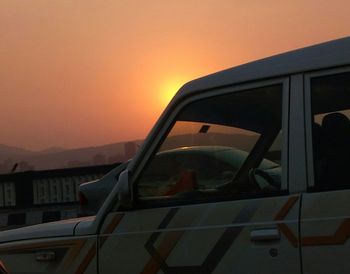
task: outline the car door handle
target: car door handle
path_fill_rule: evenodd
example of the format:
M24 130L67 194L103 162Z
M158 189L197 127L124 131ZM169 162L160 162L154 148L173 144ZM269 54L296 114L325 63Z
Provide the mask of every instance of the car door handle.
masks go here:
M250 235L251 241L256 242L271 241L275 241L280 240L280 233L279 229L275 228L261 228L263 229L259 229L253 230L250 232Z

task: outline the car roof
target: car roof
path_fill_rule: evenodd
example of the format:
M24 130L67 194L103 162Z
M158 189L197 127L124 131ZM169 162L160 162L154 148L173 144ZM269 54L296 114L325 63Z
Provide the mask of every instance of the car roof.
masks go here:
M307 47L280 54L252 62L228 69L191 81L184 85L178 92L174 98L176 100L197 92L203 90L248 82L255 80L264 79L303 72L317 70L325 68L342 66L350 64L350 36L343 38Z

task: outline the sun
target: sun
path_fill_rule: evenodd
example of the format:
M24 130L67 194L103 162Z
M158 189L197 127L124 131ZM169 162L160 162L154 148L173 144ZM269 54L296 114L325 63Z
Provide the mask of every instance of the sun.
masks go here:
M187 81L183 78L178 77L180 78L175 78L166 80L160 89L160 93L159 100L160 98L160 103L165 106L169 103L176 93L182 86L182 85Z

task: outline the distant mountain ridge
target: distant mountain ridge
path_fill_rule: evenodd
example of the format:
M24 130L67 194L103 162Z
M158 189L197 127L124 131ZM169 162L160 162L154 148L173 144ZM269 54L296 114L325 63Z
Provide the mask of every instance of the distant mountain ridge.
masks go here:
M5 144L0 144L0 158L2 154L3 155L22 155L34 153L33 151L25 149L19 147L4 145Z
M49 153L55 153L62 152L68 149L60 147L50 147L48 148L47 148L43 150L37 151L37 153L42 153L46 154Z
M9 172L15 163L18 163L22 170L34 169L38 170L85 166L112 163L124 161L126 156L125 153L125 143L133 143L138 147L142 142L142 140L134 140L132 141L115 143L99 146L85 147L73 149L66 149L59 147L53 147L39 151L33 151L17 147L14 147L1 144L0 147L0 173Z

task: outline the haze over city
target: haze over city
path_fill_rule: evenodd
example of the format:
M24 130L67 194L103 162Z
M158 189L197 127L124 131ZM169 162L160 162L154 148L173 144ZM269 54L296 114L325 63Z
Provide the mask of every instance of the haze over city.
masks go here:
M345 0L336 0L331 2L309 1L279 1L275 0L261 1L203 0L169 1L88 1L2 0L0 4L0 90L1 94L0 107L0 143L32 150L40 150L54 146L73 148L102 145L117 142L143 139L178 88L187 81L220 70L292 49L349 35L350 18L348 14L350 3Z

